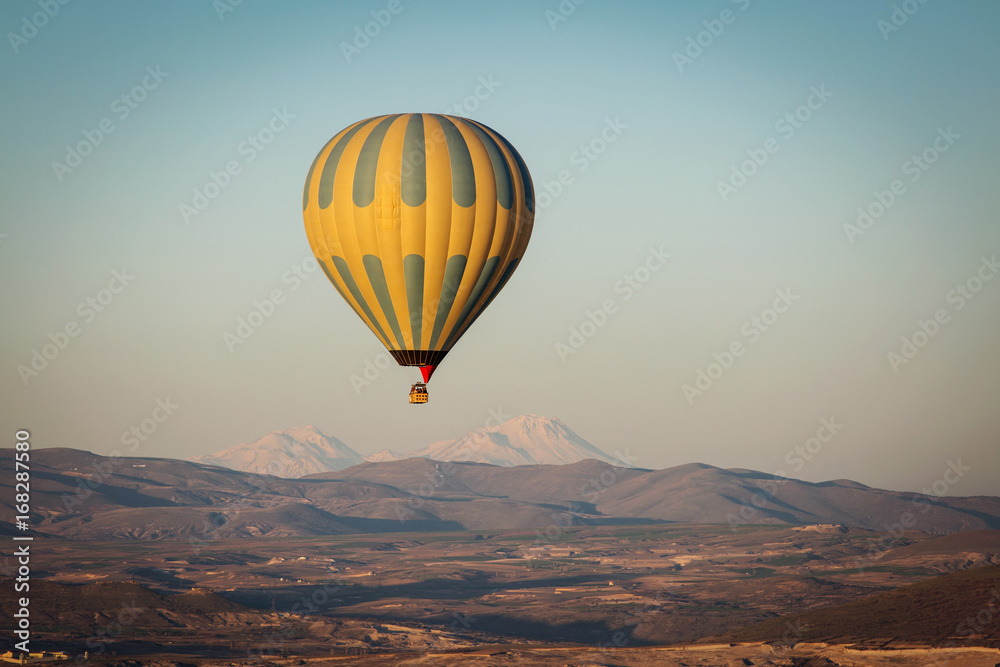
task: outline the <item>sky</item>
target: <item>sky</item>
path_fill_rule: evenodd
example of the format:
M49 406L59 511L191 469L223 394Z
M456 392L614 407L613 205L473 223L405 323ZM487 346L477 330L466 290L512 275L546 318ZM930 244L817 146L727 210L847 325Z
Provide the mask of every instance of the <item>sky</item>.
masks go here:
M370 2L272 1L70 2L35 0L0 4L3 150L0 160L0 434L10 446L18 429L30 430L32 447L75 447L103 454L184 458L212 452L286 428L314 423L360 452L416 449L525 412L559 418L591 443L649 469L698 462L820 481L847 478L881 488L953 495L1000 494L1000 240L996 110L1000 104L1000 5L987 0L952 3L913 0L644 2L375 0ZM401 112L451 113L484 122L518 147L539 196L532 239L513 279L438 368L425 407L406 403L413 371L387 364L388 354L314 266L299 206L305 175L318 150L338 131L364 117Z

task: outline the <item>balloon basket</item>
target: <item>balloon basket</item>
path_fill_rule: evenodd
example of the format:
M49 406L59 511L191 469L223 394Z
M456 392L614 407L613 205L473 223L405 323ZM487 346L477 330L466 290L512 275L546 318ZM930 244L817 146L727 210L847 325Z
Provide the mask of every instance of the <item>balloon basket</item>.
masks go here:
M409 404L427 404L429 397L425 383L417 383L412 385L409 395Z

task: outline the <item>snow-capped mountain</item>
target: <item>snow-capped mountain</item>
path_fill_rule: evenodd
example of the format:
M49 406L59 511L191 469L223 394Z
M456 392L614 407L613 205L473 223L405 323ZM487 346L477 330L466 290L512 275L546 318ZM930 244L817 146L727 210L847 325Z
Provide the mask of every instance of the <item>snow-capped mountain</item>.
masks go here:
M223 466L231 469L261 474L269 474L287 478L297 478L309 474L341 470L364 461L363 457L340 440L314 426L304 426L271 433L253 442L237 445L213 454L190 458L195 462Z
M465 461L491 464L506 467L524 465L573 463L586 459L593 459L618 465L624 465L575 433L560 420L531 414L526 414L511 419L497 426L480 428L456 440L436 442L412 454L440 461Z
M628 465L613 458L579 436L560 420L526 413L498 425L480 428L458 439L437 442L417 451L401 452L386 449L364 457L333 436L313 426L294 428L269 434L251 443L237 445L213 454L191 458L193 462L217 465L240 471L294 478L316 473L338 471L365 461L378 463L420 457L443 461L464 461L508 467L525 465L574 463L586 459L594 459L620 466Z
M415 454L406 454L394 452L393 450L388 449L384 449L380 451L364 457L365 461L370 462L378 462L395 461L418 456Z

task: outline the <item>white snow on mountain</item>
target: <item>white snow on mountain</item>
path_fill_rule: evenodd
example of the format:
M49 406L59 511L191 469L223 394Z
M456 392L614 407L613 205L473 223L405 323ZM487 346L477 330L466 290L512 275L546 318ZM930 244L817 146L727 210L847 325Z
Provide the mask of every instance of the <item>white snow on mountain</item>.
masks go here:
M364 462L364 457L335 437L314 426L305 426L274 432L250 443L240 444L212 454L191 458L195 462L223 466L231 469L261 474L269 474L287 478L297 478L309 474L339 470Z
M216 453L189 459L195 462L217 465L241 471L295 478L314 473L337 471L365 461L381 462L423 457L441 461L463 461L483 463L506 467L525 465L574 463L586 459L595 459L620 466L627 464L608 455L575 433L560 420L526 413L498 425L480 428L458 439L437 442L417 451L401 452L386 449L367 456L362 456L335 437L313 426L293 428L269 434L251 443L237 445Z
M531 414L526 414L511 419L499 425L480 428L456 440L436 442L412 454L442 461L467 461L485 463L506 467L520 465L573 463L585 459L594 459L618 465L623 465L575 433L560 420Z
M364 457L366 462L380 462L401 460L406 458L410 458L416 454L412 454L408 455L395 452L389 449L384 449L382 450Z

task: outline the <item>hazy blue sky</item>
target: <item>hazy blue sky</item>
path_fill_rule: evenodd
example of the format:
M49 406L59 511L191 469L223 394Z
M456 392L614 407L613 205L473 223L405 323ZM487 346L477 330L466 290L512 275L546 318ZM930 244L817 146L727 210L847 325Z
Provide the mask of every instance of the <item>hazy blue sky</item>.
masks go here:
M815 481L844 477L900 491L936 487L952 495L1000 494L1000 279L992 260L1000 250L998 166L1000 89L1000 5L994 2L781 2L413 1L333 2L35 2L0 4L3 149L0 177L0 277L3 439L27 427L35 445L188 458L292 426L316 423L361 452L415 448L480 427L494 416L531 412L560 418L599 448L630 450L636 465L660 468L694 461L775 472ZM427 407L406 404L410 373L397 367L362 375L385 359L383 348L318 271L297 279L293 267L311 268L299 203L305 174L318 149L341 128L370 115L412 111L457 113L488 123L519 148L540 198L533 237L517 274L435 374ZM238 347L223 337L276 289L283 303ZM122 434L156 415L166 419L131 447L122 447ZM32 375L33 352L54 357ZM650 248L670 254L661 268ZM208 204L194 216L180 207Z

